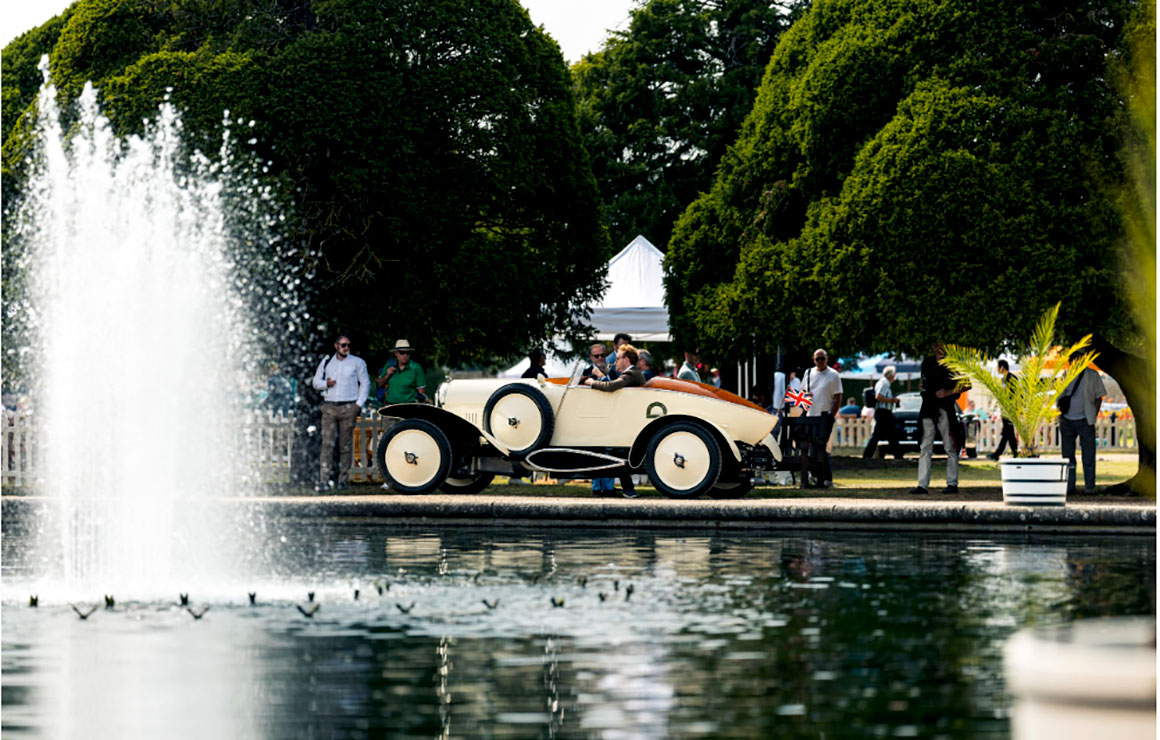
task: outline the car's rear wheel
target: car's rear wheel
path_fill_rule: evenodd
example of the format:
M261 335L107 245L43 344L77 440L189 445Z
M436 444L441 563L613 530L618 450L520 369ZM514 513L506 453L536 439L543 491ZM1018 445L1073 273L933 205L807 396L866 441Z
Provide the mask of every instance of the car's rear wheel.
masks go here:
M664 427L658 431L648 445L645 460L649 475L656 488L664 495L673 498L694 498L712 491L718 480L722 464L720 447L711 432L696 423L678 422Z
M509 450L509 456L514 459L520 459L549 442L553 434L554 420L551 406L541 392L525 384L510 384L495 391L487 401L483 414L484 429Z
M392 489L401 493L414 494L430 494L446 482L451 463L451 446L445 434L435 425L428 421L417 419L407 419L396 424L381 438L376 454L376 461L383 478Z
M752 481L747 480L743 481L726 483L719 481L709 493L710 497L716 499L732 499L744 497L748 492L752 490L753 486Z
M473 494L478 493L487 488L492 482L494 478L494 473L477 473L472 476L459 478L449 477L440 488L444 493L455 494Z

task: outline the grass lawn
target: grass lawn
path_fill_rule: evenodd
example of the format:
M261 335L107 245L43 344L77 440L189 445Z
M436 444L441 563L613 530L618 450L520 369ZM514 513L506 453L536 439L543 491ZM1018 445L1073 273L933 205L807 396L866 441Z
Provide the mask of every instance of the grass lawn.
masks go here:
M835 487L842 488L876 489L887 488L910 488L917 484L918 459L917 455L898 460L886 460L864 461L857 458L833 457ZM1001 485L1000 464L984 457L959 460L959 488L982 487L997 487ZM1102 487L1122 482L1132 477L1138 469L1136 454L1110 453L1103 455L1097 454L1096 476L1098 486ZM945 481L945 458L936 457L932 464L931 485L936 486ZM1078 461L1077 474L1082 486L1082 459Z
M913 454L902 460L879 460L865 461L856 455L840 452L832 458L834 471L834 487L829 489L801 489L788 486L759 486L749 493L747 499L840 498L881 499L908 497L908 492L917 482L918 456ZM957 500L1001 500L1001 481L999 463L983 458L960 460L959 471L960 493L950 498ZM497 477L496 482L480 495L581 498L592 498L589 481L511 482L505 477ZM1097 456L1097 485L1102 487L1125 481L1137 471L1137 455L1125 453L1110 453ZM931 498L938 498L945 478L945 458L935 457L931 479ZM349 493L362 494L382 492L379 485L355 484ZM636 486L642 497L650 498L660 496L649 484ZM289 493L306 493L306 489L285 491Z

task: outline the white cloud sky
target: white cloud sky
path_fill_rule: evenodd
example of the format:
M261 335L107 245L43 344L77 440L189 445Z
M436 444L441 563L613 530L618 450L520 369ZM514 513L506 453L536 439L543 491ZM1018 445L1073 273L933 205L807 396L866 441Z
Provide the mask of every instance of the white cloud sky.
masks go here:
M5 46L12 40L26 31L40 25L59 13L71 4L70 0L0 0L0 6L3 10L0 14L0 46Z
M541 25L559 44L566 60L570 63L576 62L586 53L598 50L610 30L627 30L630 10L636 4L631 0L521 0L535 24Z
M586 53L598 49L610 30L627 28L629 13L635 0L521 0L535 24L542 26L559 44L566 60L570 63L577 61ZM69 6L71 0L0 0L0 47L21 34L43 23Z

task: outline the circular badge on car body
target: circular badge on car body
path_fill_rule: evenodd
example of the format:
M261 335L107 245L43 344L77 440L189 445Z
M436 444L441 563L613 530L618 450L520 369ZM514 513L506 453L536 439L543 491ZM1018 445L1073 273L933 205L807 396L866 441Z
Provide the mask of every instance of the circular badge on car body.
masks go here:
M667 415L667 407L662 403L658 401L650 404L646 409L646 418L658 418ZM654 410L659 410L659 413L654 413Z

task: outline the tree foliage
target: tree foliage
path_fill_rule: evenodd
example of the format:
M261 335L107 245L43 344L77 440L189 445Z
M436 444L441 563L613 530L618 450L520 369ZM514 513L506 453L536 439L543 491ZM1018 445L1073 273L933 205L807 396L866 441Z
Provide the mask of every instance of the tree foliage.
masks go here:
M1107 188L1119 180L1117 111L1122 103L1106 72L1108 59L1124 52L1123 28L1136 3L1071 0L1065 3L937 2L930 0L820 0L783 36L769 63L753 110L722 162L712 189L689 207L676 226L666 263L666 285L677 336L732 356L785 344L877 351L921 351L937 338L997 350L1025 334L1048 305L1063 301L1059 328L1068 337L1096 330L1124 343L1134 336L1119 288L1118 222Z
M588 55L573 68L582 134L604 200L606 221L614 244L625 244L638 234L663 247L668 242L673 223L688 204L711 185L713 170L751 109L761 75L779 37L805 3L801 0L774 3L767 0L649 0L632 11L628 30L614 33L600 52Z
M305 277L318 287L315 315L328 330L353 332L364 350L382 349L404 335L441 361L488 360L516 354L530 342L577 330L582 308L598 293L609 242L599 220L599 196L579 137L569 76L557 46L532 24L523 8L510 0L80 0L65 16L18 40L20 47L4 51L5 72L20 79L20 89L4 98L6 149L10 115L32 104L37 53L50 50L52 74L65 96L90 79L100 88L107 113L122 132L136 131L167 95L181 108L191 144L212 153L227 108L234 126L289 197L295 233L311 263ZM17 160L18 152L5 152L6 166Z

